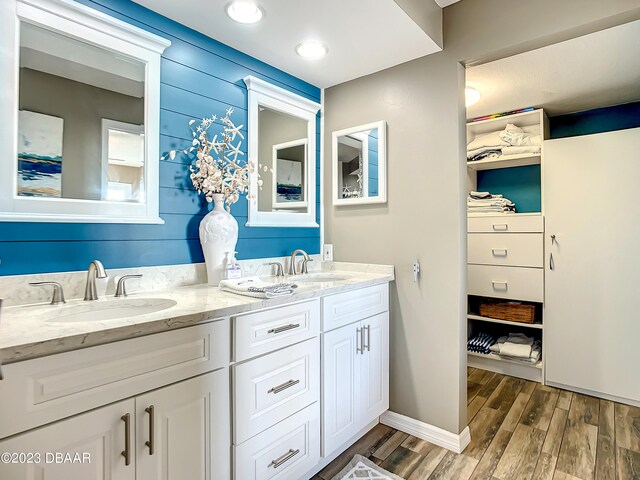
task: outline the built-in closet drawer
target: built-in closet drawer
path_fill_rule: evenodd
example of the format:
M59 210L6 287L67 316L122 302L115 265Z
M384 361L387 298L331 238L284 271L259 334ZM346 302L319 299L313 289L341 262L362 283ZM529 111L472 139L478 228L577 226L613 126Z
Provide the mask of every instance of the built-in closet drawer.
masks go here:
M229 365L229 323L228 318L199 325L156 334L10 364L3 367L4 380L0 381L0 438L101 406L125 398Z
M468 234L468 263L471 264L534 267L543 268L543 235L534 233L515 234L503 235L482 233Z
M544 221L542 215L510 215L507 214L498 216L468 216L468 233L544 233Z
M320 421L319 404L316 402L265 431L240 445L234 447L234 478L240 480L248 479L263 480L285 480L300 478L320 462Z
M239 316L232 318L234 329L234 361L241 361L300 342L318 335L320 323L320 302L317 298L310 301L288 305L268 310L264 310Z
M536 268L509 267L481 265L468 265L468 294L480 296L537 302L543 302L543 281L544 269Z
M328 331L383 312L388 311L388 305L389 301L388 296L389 287L387 283L373 286L329 296L323 298L323 331Z
M320 370L319 339L317 337L233 367L235 404L234 415L234 443L239 444L319 399L320 381Z

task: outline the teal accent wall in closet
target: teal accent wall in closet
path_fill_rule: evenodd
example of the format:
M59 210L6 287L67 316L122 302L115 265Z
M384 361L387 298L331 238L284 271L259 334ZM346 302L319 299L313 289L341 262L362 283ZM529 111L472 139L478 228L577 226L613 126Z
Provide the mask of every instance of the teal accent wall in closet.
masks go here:
M0 275L84 270L92 259L100 259L109 268L179 264L203 262L203 256L198 237L198 224L211 207L191 186L187 158L178 156L173 161L163 160L160 166L160 215L165 221L164 225L84 224L0 222ZM229 107L234 107L233 122L244 125L243 133L246 137L247 113L247 91L242 78L252 75L320 103L320 89L128 0L76 0L81 3L170 40L172 44L163 54L161 68L161 123L160 152L183 148L190 144L189 120L223 113ZM237 218L240 228L237 250L239 259L261 258L287 255L296 248L302 248L312 255L320 252L319 228L247 228L247 201L243 198L233 206L231 212ZM317 222L320 223L319 186L320 172L320 115L317 119ZM214 2L211 9L223 8ZM241 147L246 155L246 140Z
M553 117L549 117L550 139L569 137L640 127L640 102L635 102L595 109ZM489 191L493 193L500 193L514 202L519 213L541 212L540 166L528 166L504 169L479 171L477 177L477 187L479 191Z

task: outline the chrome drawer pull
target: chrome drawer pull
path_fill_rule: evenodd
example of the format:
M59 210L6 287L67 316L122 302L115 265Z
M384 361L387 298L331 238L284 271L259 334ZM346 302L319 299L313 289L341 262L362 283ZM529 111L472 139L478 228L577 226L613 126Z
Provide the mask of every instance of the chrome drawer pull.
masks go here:
M287 389L300 383L300 380L294 380L292 379L280 385L270 388L267 393L272 393L276 394L281 392Z
M275 334L301 327L300 326L300 324L290 324L278 327L268 330L267 334L268 333L272 333Z
M503 249L492 249L492 254L495 256L506 257L507 255L507 249L505 248Z
M300 449L292 450L294 449L289 449L289 451L282 456L274 460L268 465L269 467L274 466L272 467L277 468L282 465L295 456L300 453Z
M498 231L504 231L508 230L508 225L506 224L493 224L493 230Z
M508 285L506 281L492 281L492 285L494 289L499 290L505 290L505 292L508 288ZM497 288L499 286L502 288Z

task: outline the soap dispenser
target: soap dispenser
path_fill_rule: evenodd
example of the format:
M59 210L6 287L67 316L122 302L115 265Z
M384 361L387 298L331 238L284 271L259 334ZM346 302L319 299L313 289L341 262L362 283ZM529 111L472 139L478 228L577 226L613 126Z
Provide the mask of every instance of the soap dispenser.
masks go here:
M242 277L241 268L235 256L238 252L226 252L224 275L224 279L237 279Z

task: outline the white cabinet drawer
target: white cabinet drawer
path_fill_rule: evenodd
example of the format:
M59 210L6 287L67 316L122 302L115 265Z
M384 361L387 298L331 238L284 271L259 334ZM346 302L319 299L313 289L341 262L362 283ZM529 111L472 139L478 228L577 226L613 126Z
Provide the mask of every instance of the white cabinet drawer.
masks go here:
M307 341L233 367L234 383L234 444L239 444L319 399L320 374L319 353L319 337Z
M2 410L0 417L0 438L13 434L187 378L226 366L229 362L229 320L225 319L204 324L147 336L10 364L3 367L5 379L0 382L0 403Z
M320 320L320 308L319 299L310 301L233 317L234 331L234 361L241 361L291 345L318 335Z
M502 235L496 234L473 234L468 234L468 263L473 264L531 267L543 268L543 234L530 233Z
M317 402L312 405L286 419L242 444L234 447L234 478L240 480L286 480L300 478L319 462L320 454L320 432L319 405Z
M385 284L373 286L338 294L325 297L323 300L323 331L328 331L371 316L387 311L389 307L389 287L386 282Z
M494 216L468 217L468 233L544 233L544 218L540 215L523 216L515 215L504 215L500 216Z
M468 265L468 294L471 295L537 302L543 302L543 268L529 268L475 265Z

